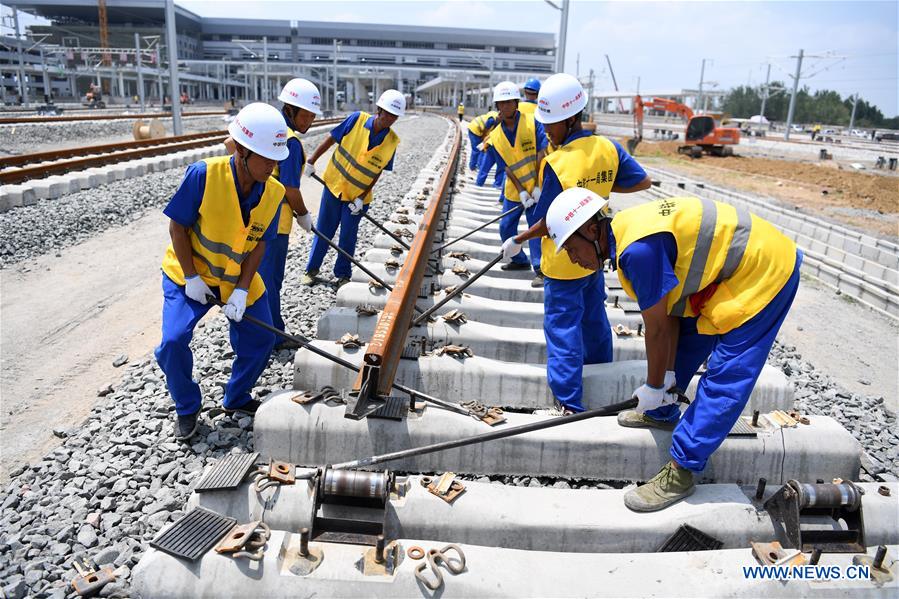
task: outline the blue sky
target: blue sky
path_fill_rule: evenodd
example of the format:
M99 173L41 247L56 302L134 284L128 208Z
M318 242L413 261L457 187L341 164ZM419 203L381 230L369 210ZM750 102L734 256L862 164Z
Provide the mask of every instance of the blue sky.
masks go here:
M609 53L620 88L634 90L639 75L641 90L697 87L702 59L707 58L706 79L725 89L740 84L764 82L766 62L772 62L772 79L788 81L795 68L795 56L801 47L807 54L836 56L842 59L808 59L802 73L816 75L802 81L813 89L835 89L845 96L857 92L880 107L887 117L899 114L897 68L897 31L899 20L896 1L696 2L679 0L666 2L572 0L571 5L565 71L575 74L577 57L580 53L580 75L595 69L598 89L613 89L604 56ZM201 15L282 19L488 28L558 33L559 13L541 0L516 1L428 0L392 1L257 1L250 3L233 0L176 0L178 4Z

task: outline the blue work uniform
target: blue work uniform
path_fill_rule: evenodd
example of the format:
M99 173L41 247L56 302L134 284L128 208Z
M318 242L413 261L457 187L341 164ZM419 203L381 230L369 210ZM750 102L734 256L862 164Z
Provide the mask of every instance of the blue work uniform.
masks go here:
M272 316L273 326L283 331L285 326L281 312L281 291L283 283L289 244L289 229L284 233L282 228L271 242L267 242L265 255L259 267L258 271L265 284ZM302 166L305 162L305 155L303 147L299 139L290 136L287 143L289 154L287 158L279 163L278 174L277 178L284 186L299 189L301 182L301 172ZM291 209L285 201L281 206L282 211Z
M605 308L606 293L604 274L600 271L583 277L570 279L558 279L547 275L544 279L544 331L547 347L547 382L557 401L565 408L574 412L583 412L583 365L605 363L613 361L612 332ZM623 188L634 187L646 177L644 169L616 142L612 141L618 154L618 162L613 185ZM542 193L533 215L535 222L545 217L549 206L564 189L550 163L544 160ZM581 138L592 136L591 132L582 130L573 133L563 142L562 146Z
M490 170L495 166L495 154L488 149L480 154L480 158L478 174L476 180L476 185L480 187L484 185L488 177ZM495 173L493 187L499 189L503 188L505 180L505 175L504 170L497 167Z
M316 228L328 238L333 238L339 225L340 231L338 242L339 247L351 255L355 255L359 224L362 218L361 214L354 216L349 209L350 203L342 201L324 185L317 221ZM315 235L306 268L307 272L319 270L329 247L327 243ZM337 145L352 130L360 116L358 111L350 115L329 133ZM390 129L386 128L376 133L371 130L376 116L372 115L366 121L363 126L369 130L368 150L370 150L384 141ZM344 255L337 255L333 273L338 278L351 278L352 264ZM390 159L384 170L393 171L395 153ZM363 207L363 212L367 212L370 206L366 203Z
M526 221L529 227L541 219L535 217L535 207L528 210L517 210L507 215L500 220L499 232L502 240L516 236L522 212L525 212ZM530 252L530 262L535 272L540 271L541 243L540 238L529 240L528 245ZM544 151L549 144L542 124L535 121L535 130L536 152ZM518 126L522 113L517 111L512 129L507 128L503 121L499 124L510 145L514 145ZM488 150L492 160L495 164L498 172L505 172L506 164L499 152L491 145ZM503 206L501 211L506 212L519 206L518 198L512 199L505 196L505 190L501 194ZM524 252L520 252L510 261L523 265L529 261L528 256Z
M678 422L672 434L671 457L679 465L693 472L702 472L709 458L724 440L741 414L760 375L777 334L789 310L798 289L803 254L797 248L794 269L791 276L773 299L754 317L731 331L720 335L705 335L697 332L696 317L681 317L675 365L677 386L685 390L702 363L708 359L707 371L701 375L694 400L682 415L677 405L669 405L645 413L657 421ZM645 310L658 303L680 283L673 268L678 254L674 236L669 233L656 233L631 243L622 254L619 265L626 277L632 282L640 309ZM615 239L610 226L608 234L611 257L615 261Z
M178 415L189 415L197 412L201 406L201 393L199 385L192 379L193 355L189 345L196 325L213 305L197 303L186 295L184 286L178 285L163 272L162 285L164 299L162 315L162 341L155 351L155 356L163 372ZM229 321L229 334L231 346L235 353L230 379L225 390L223 405L229 409L239 408L252 400L250 392L267 364L275 341L275 335L244 319L240 322ZM190 165L180 186L164 210L164 214L180 225L189 228L197 222L200 208L206 186L206 163L201 161ZM233 158L229 161L245 226L248 221L250 212L259 202L265 187L264 183L256 182L246 198L241 194ZM246 306L245 315L271 325L272 319L266 292L256 301ZM260 240L268 243L276 238L278 219L276 215ZM210 287L217 298L221 299L219 287Z

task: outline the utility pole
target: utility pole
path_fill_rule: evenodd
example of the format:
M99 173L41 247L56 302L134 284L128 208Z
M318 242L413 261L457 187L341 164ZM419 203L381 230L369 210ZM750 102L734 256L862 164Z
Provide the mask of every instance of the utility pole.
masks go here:
M703 104L703 95L704 77L704 73L706 60L704 57L702 60L701 73L699 85L697 101L696 110L698 112L702 110Z
M567 40L567 28L569 12L569 0L562 0L559 40L559 46L557 60L557 72L564 72L565 60L565 52Z
M769 85L771 68L771 64L768 63L765 83L762 96L762 100L761 104L760 115L762 120L759 124L763 124L765 116L765 107L769 94Z
M801 77L801 70L804 53L804 50L800 49L797 59L796 72L794 77L793 88L789 106L784 140L789 141L791 128L795 111L799 82Z
M615 89L617 93L619 90L610 59L609 55L607 53L605 56L610 73L613 83ZM623 104L620 98L618 98L619 112L623 112Z
M137 82L140 107L141 112L144 112L145 108L145 100L144 83L142 71L141 43L139 33L135 32L134 34L136 54L135 65L137 72Z
M858 100L858 92L856 92L854 96L852 107L851 115L849 124L850 136L854 126L856 111Z
M166 7L166 36L168 44L169 71L171 100L173 123L173 133L177 136L183 134L183 128L181 120L181 114L180 91L178 67L178 55L174 0L166 0L165 9Z
M266 103L269 99L269 90L268 67L268 55L267 36L263 36L263 88L262 101Z
M332 101L332 108L335 114L337 111L337 96L338 76L337 72L338 58L337 54L338 52L338 43L336 37L333 41L333 83L332 88L333 92Z
M580 57L580 53L578 52L576 56L576 77L579 78L579 69Z
M22 43L20 37L20 33L18 17L18 11L17 6L11 5L13 16L19 67L18 74L18 83L20 98L23 104L28 104L28 92L25 77L23 53Z
M157 89L161 111L164 104L164 92L162 70L160 46L160 42L157 40L156 52L157 78Z
M640 91L640 86L641 78L638 74L637 78L636 89L636 94L639 95Z
M45 104L48 104L52 103L51 96L51 89L44 51L43 44L39 45L42 74L43 87L45 100Z

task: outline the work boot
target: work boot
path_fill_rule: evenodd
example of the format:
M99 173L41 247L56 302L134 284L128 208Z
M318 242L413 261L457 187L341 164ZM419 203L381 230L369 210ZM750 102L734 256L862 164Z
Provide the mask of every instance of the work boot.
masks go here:
M301 284L306 286L310 286L314 285L317 281L318 270L312 270L304 273L301 279Z
M513 262L509 262L501 266L501 270L508 271L527 270L531 268L530 264L526 262L521 263Z
M260 401L252 399L245 404L237 408L232 409L223 407L224 412L228 414L241 413L241 414L254 415L258 409L262 404Z
M349 283L352 280L348 277L341 277L337 279L336 284L336 288L339 289L343 286Z
M535 270L535 276L531 283L531 287L536 288L543 288L545 279L544 275L540 269Z
M625 506L635 512L649 512L661 510L684 498L690 496L695 490L692 471L678 467L670 460L656 476L646 483L626 493L624 499Z
M185 441L191 438L197 432L200 412L199 410L193 414L183 415L178 415L175 430L175 440Z
M617 417L617 421L620 426L632 428L654 428L671 431L675 428L677 421L663 421L654 419L642 413L635 410L626 410L619 413Z

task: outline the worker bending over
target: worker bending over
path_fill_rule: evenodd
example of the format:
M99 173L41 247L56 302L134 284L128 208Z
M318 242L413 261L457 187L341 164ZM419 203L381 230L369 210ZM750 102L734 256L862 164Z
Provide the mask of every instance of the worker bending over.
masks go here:
M287 82L278 98L283 103L281 112L288 129L287 147L290 155L275 167L273 174L285 188L285 195L281 205L277 237L266 245L266 253L258 270L265 284L271 310L273 325L280 330L285 329L280 306L280 295L284 277L290 235L294 216L304 231L310 232L312 227L312 216L305 204L300 191L300 181L306 156L298 134L306 133L316 117L321 115L321 98L318 88L310 81L298 77ZM294 341L283 341L278 348L297 347Z
M624 291L639 304L644 322L647 363L646 382L633 392L639 402L636 410L622 412L618 417L619 425L673 430L669 461L653 479L625 494L625 503L631 510L644 512L662 509L694 492L693 473L701 472L737 421L764 366L771 347L797 292L803 253L769 222L732 205L691 197L676 197L654 201L607 216L608 202L589 190L571 189L560 195L547 212L546 225L558 251L565 249L573 262L589 269L598 269L607 258L615 265ZM685 389L700 366L707 360L707 370L701 375L694 400L681 416L673 388Z
M547 351L547 377L550 388L561 409L567 412L584 411L582 373L584 364L612 362L612 333L605 309L606 296L604 275L601 269L587 269L573 263L565 253L556 253L553 243L545 234L544 218L548 209L563 190L581 187L607 198L611 192L624 193L636 192L650 187L651 181L640 165L615 142L582 129L581 116L587 105L586 93L577 79L569 74L556 74L547 79L540 92L536 120L542 123L550 142L558 149L545 158L538 185L543 189L533 216L538 222L529 230L504 242L503 249L504 259L509 260L520 252L525 241L539 237L542 247L540 267L544 277L544 329Z
M372 190L384 170L392 170L395 151L400 139L390 128L405 111L405 97L401 92L392 89L384 92L377 101L377 116L360 111L354 112L332 131L308 160L304 171L311 177L315 172L314 164L333 144L338 143L324 173L324 184L316 228L325 236L332 238L340 226L339 247L352 256L355 252L358 229L363 212L367 212L372 198ZM302 284L313 285L329 246L326 242L316 236L313 242ZM333 267L338 287L350 281L351 274L351 261L339 254Z
M209 296L227 303L223 310L230 322L230 339L235 355L223 402L224 410L254 414L261 402L251 399L250 391L266 365L275 341L272 333L242 320L245 313L271 326L272 317L264 283L257 270L269 242L277 236L279 207L284 197L284 187L270 175L278 162L288 157L286 124L278 110L266 104L254 103L243 108L229 125L229 132L236 145L233 155L210 158L190 165L181 184L163 212L171 219L169 228L171 240L162 263L162 283L164 298L162 318L162 340L155 354L177 409L176 439L188 439L196 432L201 404L200 386L192 379L193 356L189 346L195 326L211 307Z
M541 87L541 82L536 78L532 77L526 81L523 88L524 90L524 98L519 105L519 110L524 114L535 114L537 106L538 97Z
M522 211L524 210L529 227L540 219L534 218L534 209L540 197L540 189L537 185L538 174L547 143L542 124L535 122L534 115L526 115L518 110L520 95L517 85L509 81L503 81L494 88L493 98L501 123L491 131L488 140L490 151L498 169L504 170L506 179L502 195L504 212L520 207L500 220L500 235L503 242L516 235ZM543 287L543 276L540 270L540 239L532 239L529 244L530 260L521 251L500 268L504 270L524 270L533 267L536 275L531 286Z
M468 126L468 136L471 146L469 165L469 170L476 170L483 154L481 148L485 138L494 125L498 114L495 110L491 110L472 119Z

